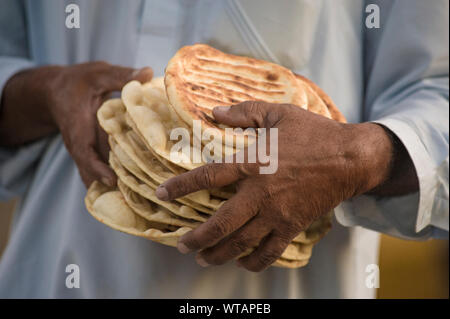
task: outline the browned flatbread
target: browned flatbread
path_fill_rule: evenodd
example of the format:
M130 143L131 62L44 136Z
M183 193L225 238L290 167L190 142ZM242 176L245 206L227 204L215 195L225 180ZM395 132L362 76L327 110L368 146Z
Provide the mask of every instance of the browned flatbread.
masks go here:
M298 80L299 80L308 85L317 95L326 106L331 116L331 118L339 122L345 123L347 122L345 117L344 116L339 110L332 100L321 88L312 81L305 77L298 74L295 74ZM309 107L308 110L310 110Z
M144 199L125 187L125 190L120 191L115 188L108 187L98 182L93 182L89 188L85 199L85 203L88 211L94 218L103 223L116 230L136 236L142 237L167 245L175 247L179 238L199 224L173 215L167 210L156 204L149 203ZM312 253L313 243L290 243L281 256L273 265L275 266L293 268L304 266L308 263ZM248 249L242 256L251 253L254 249Z
M224 126L216 124L212 115L212 109L217 106L230 106L244 101L253 100L274 103L289 103L307 109L307 98L305 90L299 83L295 75L289 70L283 67L269 62L246 57L227 54L203 44L195 44L197 45L182 47L169 62L165 74L165 82L167 95L171 105L182 120L192 127L194 120L201 120L203 128L216 128L225 137ZM246 139L240 135L235 134L238 140Z

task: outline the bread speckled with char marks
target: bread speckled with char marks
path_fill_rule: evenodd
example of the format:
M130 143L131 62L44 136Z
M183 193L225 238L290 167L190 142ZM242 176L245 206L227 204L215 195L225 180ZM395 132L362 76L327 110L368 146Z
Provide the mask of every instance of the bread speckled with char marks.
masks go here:
M212 115L212 109L217 106L228 106L250 100L274 103L287 103L296 105L307 110L307 95L304 87L300 85L295 75L289 70L281 66L266 61L224 53L204 44L197 44L181 48L169 62L165 74L165 82L167 95L171 105L183 121L192 126L194 120L201 120L203 128L215 128L220 130L221 134L225 135L224 126L216 124Z

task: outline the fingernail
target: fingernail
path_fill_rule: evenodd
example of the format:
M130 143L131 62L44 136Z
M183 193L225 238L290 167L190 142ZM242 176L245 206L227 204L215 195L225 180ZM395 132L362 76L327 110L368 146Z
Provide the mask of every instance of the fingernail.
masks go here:
M159 186L158 186L155 192L155 196L156 195L158 199L163 200L165 201L169 199L169 195L165 187L161 185Z
M196 256L196 260L197 264L201 266L202 267L207 267L211 265L209 264L205 261L203 257L201 257L198 253Z
M183 243L181 242L178 242L177 247L178 251L183 254L187 254L188 253L192 251Z
M145 83L142 81L150 81L153 76L153 70L149 67L142 67L144 68L136 69L135 69L131 75L131 79L135 79L143 83Z
M140 73L141 69L136 69L132 72L131 77L132 78L134 78Z
M101 177L101 181L104 185L112 187L113 185L111 184L113 184L111 180L105 177Z
M230 106L218 106L213 109L214 114L215 113L225 113L229 111L230 110Z

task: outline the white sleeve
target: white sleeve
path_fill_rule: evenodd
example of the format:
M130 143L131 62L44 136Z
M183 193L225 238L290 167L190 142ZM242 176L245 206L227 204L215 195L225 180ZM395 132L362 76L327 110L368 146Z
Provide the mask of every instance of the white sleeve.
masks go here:
M4 87L9 78L20 70L34 66L34 64L28 56L28 43L23 2L15 0L2 0L0 3L0 102L1 100ZM12 197L22 195L25 191L34 171L35 166L47 144L47 140L43 139L17 148L10 148L0 147L0 200L6 200Z
M405 196L393 197L359 196L343 203L336 210L336 216L341 223L347 226L359 225L374 230L400 237L421 239L448 237L449 223L449 193L448 189L449 149L448 145L449 121L449 2L444 0L430 2L415 0L389 2L373 1L380 6L381 29L365 29L365 56L366 88L364 120L379 123L387 127L400 139L413 161L419 181L419 192Z

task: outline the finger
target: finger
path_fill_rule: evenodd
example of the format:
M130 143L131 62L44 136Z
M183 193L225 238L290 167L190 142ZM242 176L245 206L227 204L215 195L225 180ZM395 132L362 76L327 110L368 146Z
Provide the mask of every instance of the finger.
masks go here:
M198 263L203 266L210 265L220 265L239 256L246 251L259 245L262 239L268 235L272 229L270 224L264 219L257 216L235 232L221 241L216 245L199 252L196 258Z
M288 237L284 235L280 236L279 234L273 233L266 237L257 249L249 255L241 258L237 261L237 265L251 271L255 272L259 272L267 268L279 258L287 247L291 241Z
M108 186L116 186L117 178L113 170L104 162L102 160L96 150L91 147L86 155L86 161L84 164L87 168L87 172L96 180L100 180L104 184Z
M98 121L97 114L98 110L104 101L110 98L111 94L112 93L108 92L98 97L94 101L91 108L91 115L93 119L92 123L93 122L95 126L96 141L95 148L100 156L101 160L106 163L108 162L110 147L108 141L108 135L100 125Z
M87 189L94 181L99 181L103 184L107 186L113 187L116 183L117 178L114 174L114 177L112 178L115 182L113 182L101 177L100 178L92 173L90 170L87 170L78 166L78 170L81 178L83 182Z
M254 216L257 214L260 201L257 196L252 196L250 188L241 191L223 204L216 213L205 222L192 231L186 234L179 239L178 246L179 252L186 253L190 251L199 250L213 246L225 237L241 227Z
M101 159L96 147L97 136L96 131L96 119L87 112L80 118L84 126L75 131L70 139L73 142L69 143L70 151L80 171L80 175L82 173L83 180L89 183L93 180L98 180L108 186L114 186L116 183L116 175L108 165Z
M245 172L239 168L239 165L222 163L224 164L211 163L174 177L166 181L157 188L155 193L158 198L162 200L171 200L188 194L200 190L226 186L242 178Z
M94 181L96 181L92 176L83 169L79 167L78 166L78 171L83 182L83 183L87 189Z
M143 83L147 82L151 80L153 76L153 72L150 67L146 67L139 69L118 66L112 65L106 65L101 74L100 80L101 86L103 92L114 91L118 91L122 89L125 84L133 80L137 80Z
M99 154L102 161L106 163L108 162L109 156L110 147L108 141L108 136L107 134L100 125L96 125L97 131L97 144L96 142L97 147L96 148Z
M95 180L100 181L104 184L111 187L116 185L117 178L114 172L106 163L102 161L95 149L90 147L83 151L81 155L76 155L74 158L77 165L79 169L81 177L86 185L89 186L91 182Z
M107 181L104 177L103 180L100 176L100 179L96 174L92 174L91 170L87 168L82 164L77 161L75 161L77 165L80 176L82 180L86 187L87 188L95 181L100 181L104 184L108 186L112 182Z
M240 127L245 128L249 127L258 128L270 128L281 118L284 105L255 101L246 101L229 107L227 106L220 106L213 109L214 119L220 123L234 127Z

